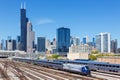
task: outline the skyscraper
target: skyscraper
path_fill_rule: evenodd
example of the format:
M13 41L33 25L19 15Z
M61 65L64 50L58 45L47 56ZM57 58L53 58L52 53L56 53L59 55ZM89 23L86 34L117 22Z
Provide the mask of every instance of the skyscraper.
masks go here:
M113 40L111 40L111 52L117 53L115 52L117 52L117 48L118 42L117 44L117 39Z
M87 36L86 35L83 39L83 44L87 44L89 41L89 37Z
M12 40L12 49L15 50L16 50L16 44L17 46L16 41L17 40Z
M51 43L49 39L47 39L46 42L46 48L49 49L51 45Z
M94 48L96 44L95 43L95 38L93 38L92 41L92 45Z
M6 41L6 50L10 50L9 51L13 50L13 45L12 47L13 43L11 38L10 35Z
M18 50L20 50L20 36L17 36L16 45L17 43L16 48Z
M34 33L32 30L32 23L29 21L27 24L27 51L28 53L32 53L33 51L34 46L34 42L35 38Z
M4 46L4 40L2 38L1 43L1 48L3 51L5 47Z
M83 44L86 44L86 37L84 37L83 40Z
M26 18L26 12L25 5L24 3L24 8L22 4L21 4L20 14L20 18L21 32L21 49L22 51L26 51L27 45L27 26L28 18Z
M70 29L68 28L60 27L62 28L58 28L57 31L57 51L60 52L68 52L69 51L70 43Z
M56 48L56 45L57 41L56 43L56 38L54 38L53 40L53 44Z
M110 33L101 33L97 35L96 36L96 46L97 50L103 53L104 52L110 52L111 50L110 51L111 48L111 44L110 46L111 41L110 43L111 39Z
M45 52L46 51L45 42L46 42L45 37L38 37L37 40L37 51L40 52Z

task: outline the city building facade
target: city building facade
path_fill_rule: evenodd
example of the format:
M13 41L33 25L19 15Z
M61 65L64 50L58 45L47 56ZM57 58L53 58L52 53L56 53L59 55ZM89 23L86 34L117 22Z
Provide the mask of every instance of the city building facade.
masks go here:
M20 19L21 33L21 40L20 38L21 42L21 49L22 51L26 51L27 49L27 26L28 18L26 17L26 13L25 4L23 8L23 6L21 3L20 15Z
M11 40L13 39L9 38L6 40L6 50L11 51L17 50L16 49L16 40Z
M120 64L120 57L118 56L108 56L104 57L101 57L97 58L97 61L102 62L108 62L112 64Z
M12 40L12 45L13 51L16 50L16 44L17 46L16 41L17 40Z
M69 48L69 53L67 54L67 58L71 60L78 59L89 59L89 55L92 51L92 46L90 46L87 44L81 44L76 46L74 45L70 47Z
M20 40L20 36L17 36L16 45L16 49L19 50L20 50L20 46L21 48L20 43L21 43Z
M113 40L111 40L111 52L116 53L117 53L117 45L118 47L117 39Z
M37 51L40 52L45 52L46 50L46 45L45 47L46 43L45 45L46 40L45 37L38 37L37 40Z
M104 53L108 52L109 54L111 51L111 38L110 33L101 33L97 35L96 36L96 48L99 52Z
M89 37L87 36L86 35L83 39L83 42L81 43L86 44L89 42Z
M35 36L33 31L32 30L32 23L29 21L27 24L27 51L28 53L32 53L33 52L34 44Z
M90 54L92 51L92 46L90 46L87 44L79 44L81 45L73 46L69 47L69 53L86 53Z
M69 51L70 43L70 29L68 28L60 27L62 28L58 28L57 31L57 51L60 52L68 52Z
M73 45L79 45L80 43L80 38L78 37L71 37L70 44Z

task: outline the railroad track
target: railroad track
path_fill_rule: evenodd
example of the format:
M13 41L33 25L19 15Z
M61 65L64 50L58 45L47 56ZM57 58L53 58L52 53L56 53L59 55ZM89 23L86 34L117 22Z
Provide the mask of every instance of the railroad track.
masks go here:
M20 64L20 65L25 67L26 65L27 64L27 65L31 70L36 71L41 73L41 70L43 75L44 73L42 72L47 72L53 75L55 75L56 73L56 75L64 77L70 79L76 79L89 80L105 80L100 78L95 77L91 76L93 77L85 76L80 75L67 72L56 70L48 68L43 67L30 64L20 62L15 62L19 64ZM47 74L46 73L46 75L47 75Z
M9 76L7 74L6 70L5 70L0 67L0 74L2 79L5 80L10 80Z
M80 74L75 74L63 71L57 70L52 69L39 66L31 64L29 64L21 62L14 61L10 61L6 59L6 60L2 60L2 61L0 60L3 65L5 64L5 61L7 61L7 62L9 66L9 70L15 74L20 80L103 80L105 79L98 78L91 76L93 77L78 75ZM6 80L8 80L7 78Z
M39 74L38 71L33 71L33 70L31 70L31 68L29 68L28 66L25 66L25 67L19 65L19 63L11 62L10 61L8 62L9 63L9 67L11 67L11 68L9 68L13 73L15 73L15 75L20 78L20 80L26 80L29 79L29 80L65 80L66 78L62 78L62 77L56 76L56 75L54 76L51 75L52 77L47 77L50 76L50 75L46 75L47 74L43 75L43 73L39 71ZM5 61L2 62L3 65L4 65ZM25 76L27 79L23 78ZM21 76L20 74L22 74ZM19 74L18 74L19 71ZM18 67L19 66L19 68ZM19 70L19 69L21 69ZM46 77L45 76L46 75ZM28 77L28 76L30 76ZM42 75L43 75L43 76ZM39 77L38 76L39 76ZM70 79L69 80L70 80Z
M120 78L120 76L119 75L115 75L102 72L100 72L92 71L93 76L95 74L96 75L100 75L104 77L106 77L106 79L112 78L110 80L114 79L115 80L119 80Z
M4 65L4 69L1 69L5 71L3 72L2 72L5 76L6 74L6 79L5 79L2 77L3 80L17 80L9 77L13 77L14 76L9 76L8 74L8 70L12 72L10 73L14 73L16 75L17 79L18 80L18 79L21 80L28 80L23 74L23 73L14 63L10 64L9 62L11 61L6 61L8 60L4 61L0 61L0 64L3 64L0 66ZM11 65L13 66L10 66ZM5 73L4 74L4 72L5 72Z

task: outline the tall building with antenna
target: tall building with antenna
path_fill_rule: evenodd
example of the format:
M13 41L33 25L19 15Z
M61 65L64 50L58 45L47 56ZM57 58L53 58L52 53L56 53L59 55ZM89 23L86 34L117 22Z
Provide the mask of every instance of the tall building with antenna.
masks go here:
M26 17L26 13L25 2L24 5L21 3L20 15L20 19L21 33L21 40L20 38L21 42L20 40L21 44L21 49L19 50L26 51L27 49L26 50L27 46L27 26L28 18Z
M20 19L21 31L20 44L20 50L30 53L33 51L34 46L35 34L33 30L32 29L32 24L28 18L26 16L26 9L25 2L23 6L21 3L20 15Z

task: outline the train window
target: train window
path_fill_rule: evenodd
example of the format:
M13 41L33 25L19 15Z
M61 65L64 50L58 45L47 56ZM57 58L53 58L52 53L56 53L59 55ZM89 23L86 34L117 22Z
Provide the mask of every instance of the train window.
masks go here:
M110 70L109 70L110 72L112 71Z
M105 66L108 67L108 65Z
M99 66L99 64L96 65Z
M88 68L90 67L86 66L85 65L86 69L90 69Z
M120 66L116 66L118 69Z
M116 72L118 72L117 70Z

